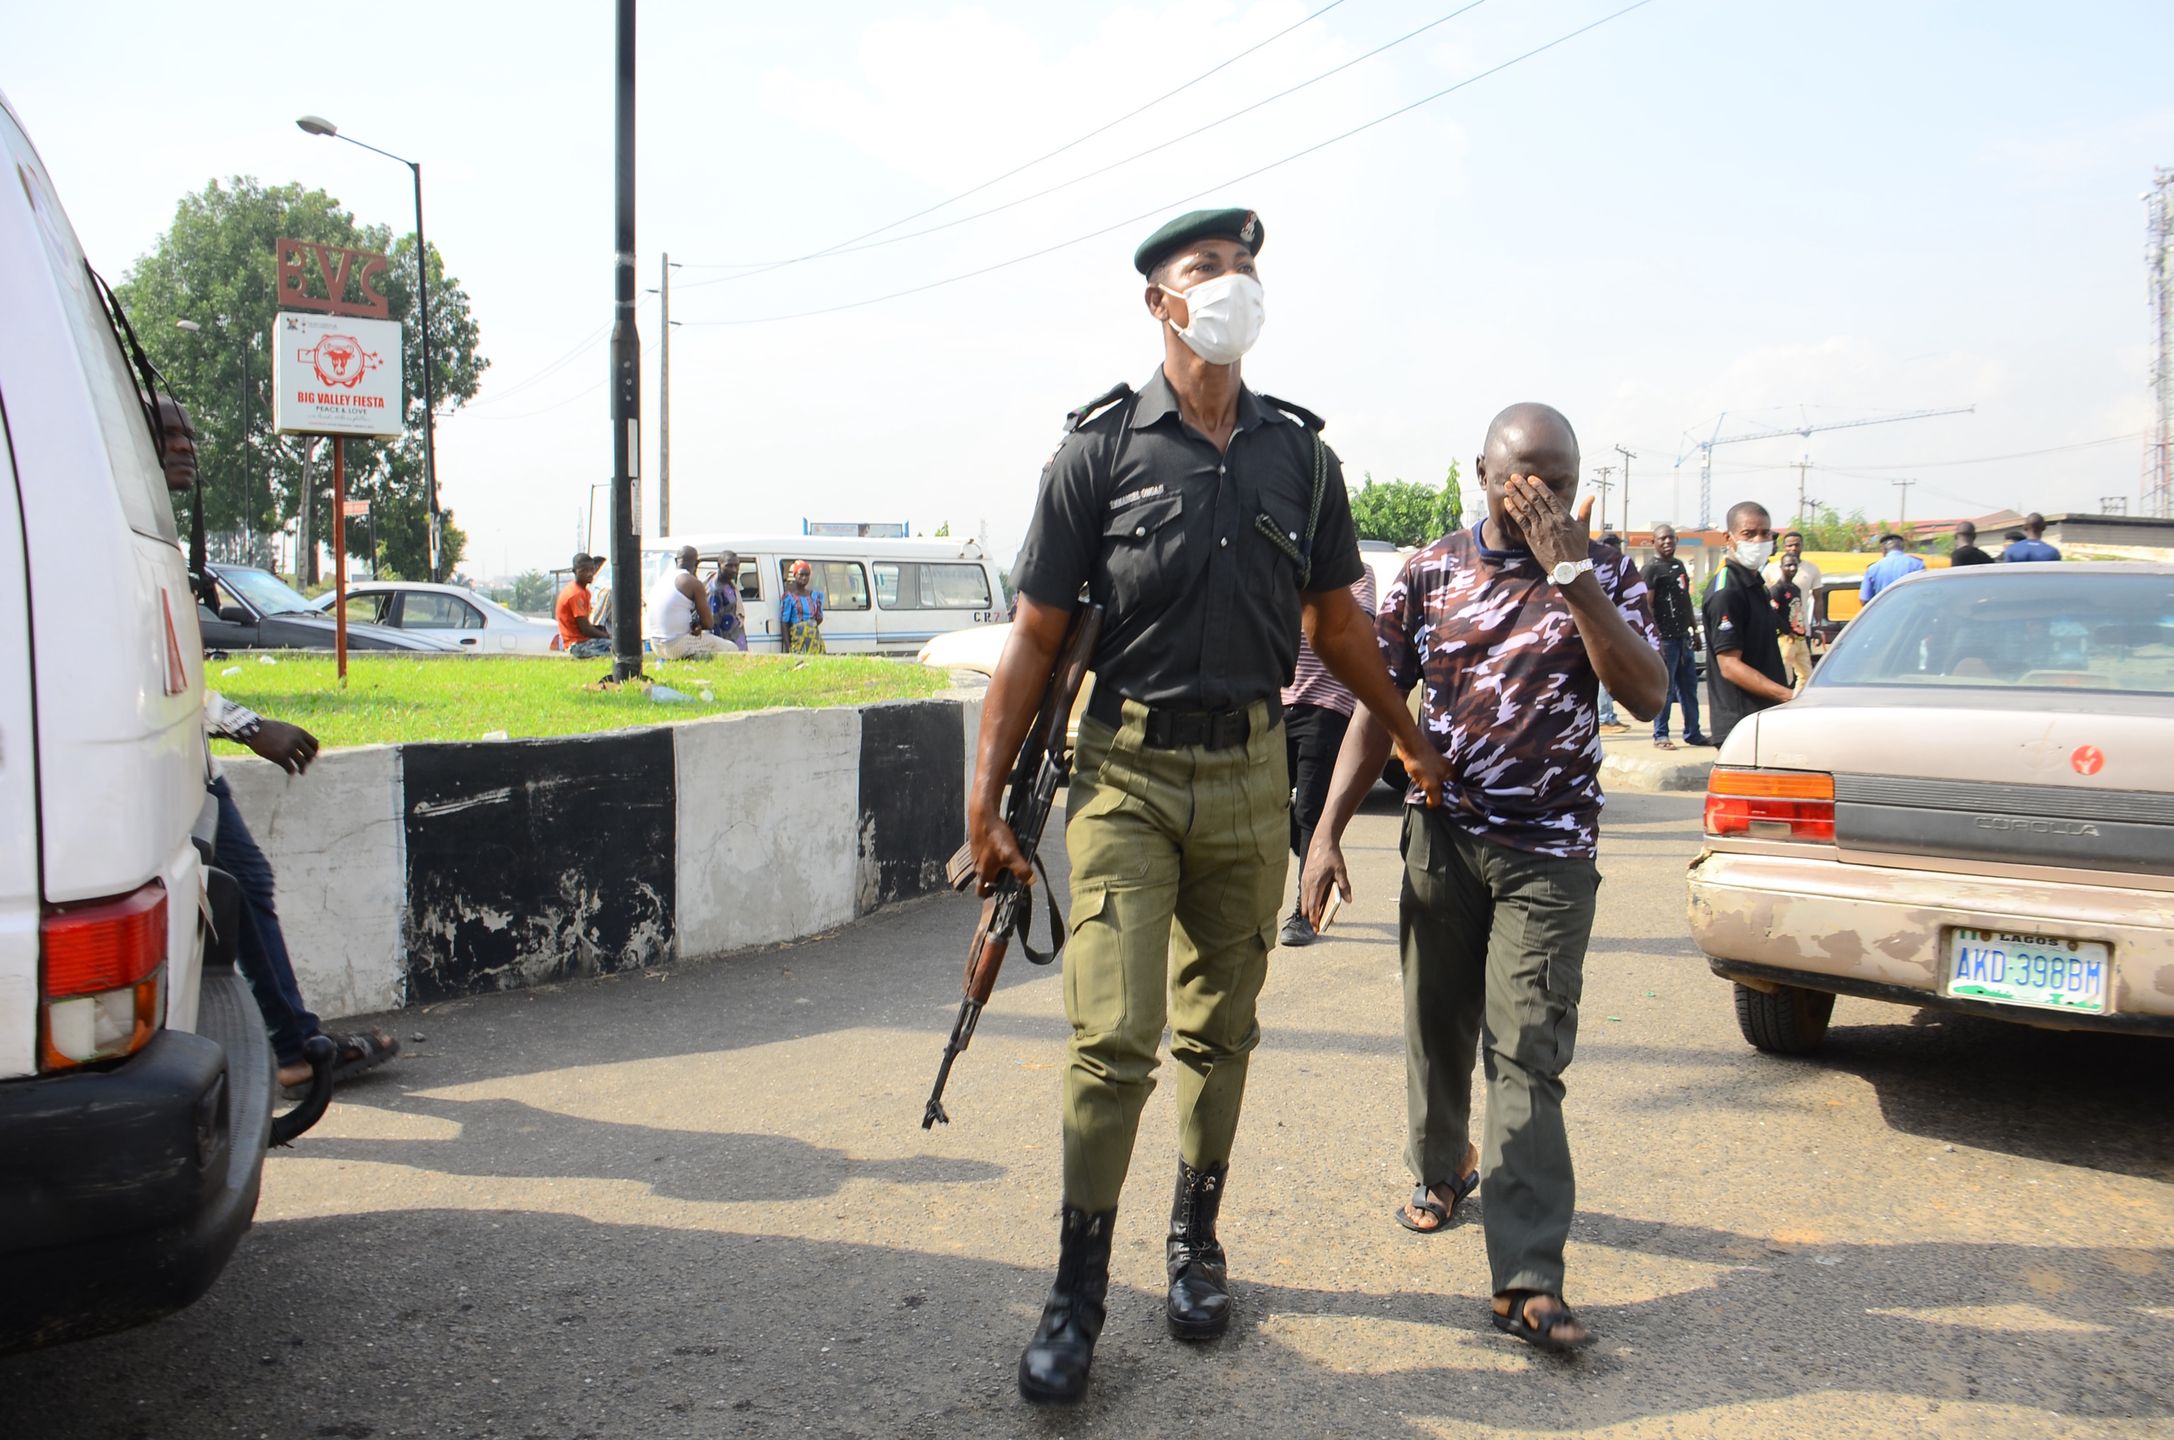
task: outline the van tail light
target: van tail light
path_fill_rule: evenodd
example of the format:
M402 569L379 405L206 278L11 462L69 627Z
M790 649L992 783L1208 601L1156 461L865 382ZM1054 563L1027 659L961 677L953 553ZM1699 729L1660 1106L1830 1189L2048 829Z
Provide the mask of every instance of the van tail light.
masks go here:
M155 881L127 895L111 899L48 906L41 920L41 1070L52 1071L131 1055L145 1046L164 1022L169 902L163 883Z
M1711 836L1833 844L1835 840L1834 780L1830 774L1806 772L1715 767L1711 772L1704 814L1705 832Z

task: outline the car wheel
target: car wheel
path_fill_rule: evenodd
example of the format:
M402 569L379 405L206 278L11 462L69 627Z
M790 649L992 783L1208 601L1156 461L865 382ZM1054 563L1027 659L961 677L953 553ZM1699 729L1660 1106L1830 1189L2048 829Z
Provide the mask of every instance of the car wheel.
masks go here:
M1735 1008L1740 1030L1747 1042L1764 1053L1802 1056L1817 1051L1827 1034L1836 998L1832 993L1781 985L1771 994L1738 983L1734 985Z

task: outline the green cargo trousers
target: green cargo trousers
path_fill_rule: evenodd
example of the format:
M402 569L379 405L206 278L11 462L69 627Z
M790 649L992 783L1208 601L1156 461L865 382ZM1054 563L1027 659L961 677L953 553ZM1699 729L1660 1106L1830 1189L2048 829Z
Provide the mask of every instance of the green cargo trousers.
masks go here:
M1284 737L1266 701L1251 706L1251 733L1243 746L1152 749L1141 743L1146 708L1127 699L1121 729L1083 719L1067 804L1066 842L1071 866L1071 934L1063 962L1067 1014L1073 1028L1063 1086L1064 1201L1094 1214L1118 1203L1167 1018L1176 1065L1179 1155L1201 1169L1228 1159L1240 1111L1249 1054L1260 1040L1255 1008L1275 936L1288 856L1289 791Z
M1485 1234L1494 1290L1562 1293L1565 1243L1575 1208L1575 1181L1563 1115L1563 1074L1573 1058L1584 958L1594 918L1599 872L1592 860L1540 856L1495 844L1465 832L1443 811L1409 807L1405 815L1400 923L1410 1134L1406 1157L1417 1182L1431 1183L1458 1176L1468 1143L1474 1051L1483 1032L1488 1101L1481 1162Z

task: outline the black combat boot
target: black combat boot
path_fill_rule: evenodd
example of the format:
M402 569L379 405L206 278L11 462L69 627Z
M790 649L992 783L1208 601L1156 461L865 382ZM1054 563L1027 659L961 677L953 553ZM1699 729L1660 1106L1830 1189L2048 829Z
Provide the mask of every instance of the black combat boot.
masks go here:
M1059 1269L1035 1334L1021 1356L1017 1381L1025 1399L1042 1404L1076 1402L1086 1391L1094 1347L1104 1322L1114 1208L1092 1214L1068 1205L1062 1208Z
M1225 1252L1216 1237L1216 1225L1228 1164L1223 1162L1201 1171L1180 1160L1166 1251L1169 1286L1166 1314L1173 1335L1184 1340L1208 1340L1222 1335L1229 1325L1231 1300L1227 1287Z

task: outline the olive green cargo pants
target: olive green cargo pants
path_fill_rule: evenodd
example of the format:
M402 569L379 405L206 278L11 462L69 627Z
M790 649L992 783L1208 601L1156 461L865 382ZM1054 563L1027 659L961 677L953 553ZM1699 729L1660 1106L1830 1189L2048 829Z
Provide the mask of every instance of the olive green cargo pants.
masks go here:
M1485 1235L1495 1291L1562 1293L1565 1243L1574 1212L1575 1181L1563 1115L1563 1073L1573 1059L1582 977L1600 877L1593 861L1543 856L1511 849L1467 834L1444 811L1407 807L1402 842L1406 866L1399 910L1410 1132L1407 1159L1416 1181L1427 1184L1459 1176L1468 1141L1474 1052L1483 1032L1488 1101L1481 1164Z
M1228 1159L1240 1111L1249 1055L1260 1039L1254 1011L1275 937L1288 857L1289 791L1284 737L1266 702L1255 702L1248 741L1221 749L1151 749L1141 744L1145 708L1127 700L1120 729L1083 719L1067 805L1066 841L1071 867L1071 935L1063 960L1067 1014L1073 1028L1063 1086L1064 1200L1091 1213L1115 1207L1126 1175L1142 1108L1151 1090L1166 1017L1176 1064L1179 1153L1188 1164L1204 1168Z

